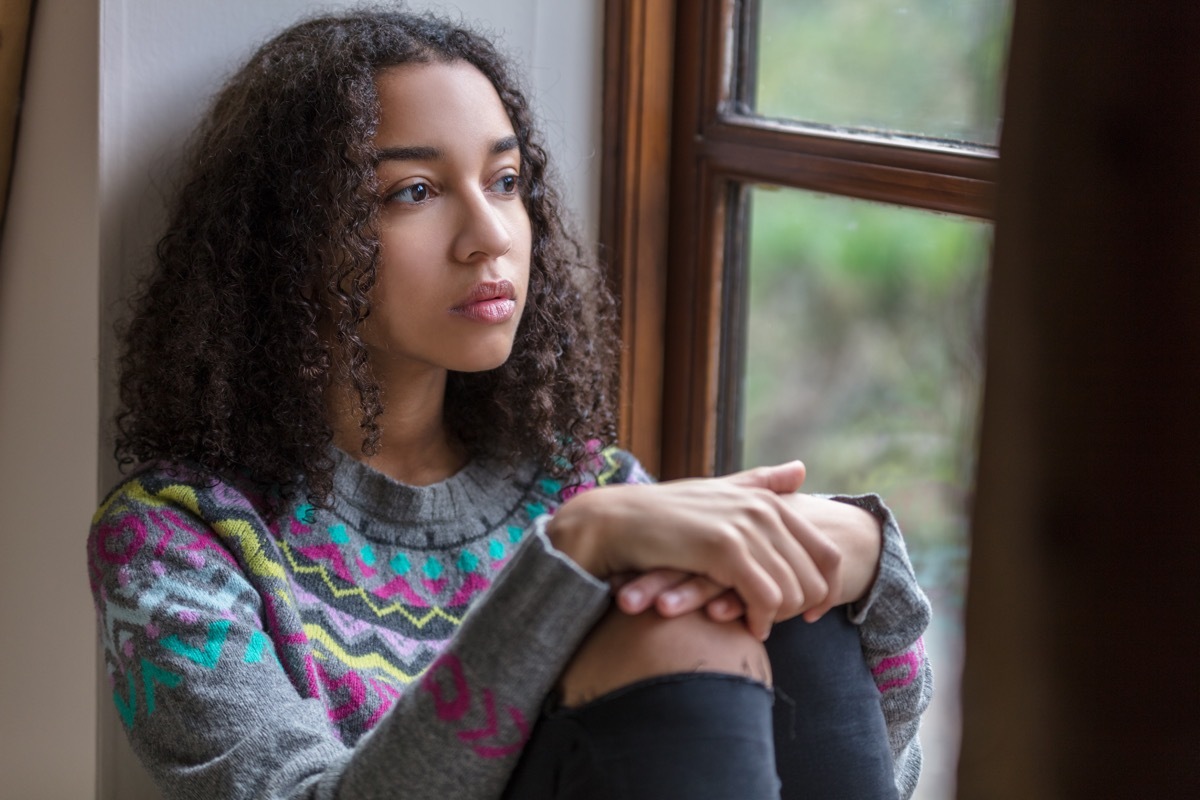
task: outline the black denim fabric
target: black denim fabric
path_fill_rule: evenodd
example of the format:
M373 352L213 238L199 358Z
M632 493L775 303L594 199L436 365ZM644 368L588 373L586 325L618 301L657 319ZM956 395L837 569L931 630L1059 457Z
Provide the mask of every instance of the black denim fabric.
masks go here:
M549 699L505 793L504 800L842 800L882 800L896 798L890 754L877 689L863 660L857 630L837 608L812 625L797 619L775 626L767 645L774 675L775 692L748 678L717 673L686 673L653 678L624 687L577 708L561 708Z
M862 655L858 629L849 620L844 608L835 608L811 625L798 618L775 626L766 644L774 675L775 701L773 710L776 765L783 786L782 799L817 798L821 800L895 800L897 793L879 692Z
M774 800L780 796L774 768L771 723L771 692L764 685L747 678L715 673L692 673L665 676L635 683L574 709L559 708L543 715L504 795L507 800L660 800L672 798L743 798L747 800Z

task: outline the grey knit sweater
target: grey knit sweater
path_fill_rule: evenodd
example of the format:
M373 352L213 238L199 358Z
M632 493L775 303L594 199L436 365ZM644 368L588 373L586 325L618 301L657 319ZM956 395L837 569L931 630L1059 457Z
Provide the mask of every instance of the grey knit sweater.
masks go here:
M609 589L552 548L543 531L548 515L571 494L597 485L650 480L633 457L612 448L597 455L591 480L569 488L529 467L509 470L476 461L445 482L425 487L404 486L339 453L331 508L297 504L284 519L265 517L263 500L247 488L181 467L145 469L118 486L97 511L88 542L88 566L113 698L134 750L169 798L312 798L485 799L499 796L548 691L577 645L609 603ZM916 728L932 687L920 637L930 615L891 515L874 496L841 499L869 509L884 523L885 541L879 579L853 612L888 724L900 796L910 795L921 766Z

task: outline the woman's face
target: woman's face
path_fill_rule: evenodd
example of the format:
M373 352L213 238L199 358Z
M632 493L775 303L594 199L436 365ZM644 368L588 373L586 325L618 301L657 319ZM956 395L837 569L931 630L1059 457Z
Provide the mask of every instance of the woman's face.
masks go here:
M374 140L379 159L376 172L383 202L380 220L381 259L369 317L360 329L377 376L430 368L469 372L497 368L509 357L526 298L530 271L531 224L520 193L521 160L513 127L493 86L481 72L463 61L399 66L382 70L376 79L381 119Z

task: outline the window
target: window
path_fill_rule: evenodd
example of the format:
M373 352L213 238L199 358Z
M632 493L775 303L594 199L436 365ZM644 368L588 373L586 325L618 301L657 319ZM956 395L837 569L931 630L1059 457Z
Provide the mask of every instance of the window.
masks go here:
M919 797L946 797L952 792L958 726L956 690L966 547L966 510L981 367L978 328L992 216L1001 74L1010 11L1006 0L708 0L676 3L612 0L607 4L605 173L602 236L624 299L623 439L662 478L718 473L799 456L809 464L811 491L880 491L897 511L939 618L926 641L939 673L938 696L922 730L928 754Z

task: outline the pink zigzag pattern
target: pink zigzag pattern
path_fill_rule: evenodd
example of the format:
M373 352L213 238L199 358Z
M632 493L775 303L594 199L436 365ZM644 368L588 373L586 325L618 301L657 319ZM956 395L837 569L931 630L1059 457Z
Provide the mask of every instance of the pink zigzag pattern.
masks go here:
M329 718L334 722L338 722L355 713L363 704L366 700L366 687L361 677L355 670L348 670L340 677L331 676L320 663L316 663L317 674L321 682L331 694L344 688L349 692L344 702L336 706L330 706L327 710Z
M320 694L318 686L317 672L317 668L313 654L310 652L304 655L305 673L307 687L308 697L313 698L319 698Z
M889 690L910 685L916 678L925 659L925 652L922 638L919 638L909 650L902 654L884 659L870 671L877 680L877 688L881 694ZM903 674L883 682L879 682L879 678L893 669L905 669Z
M340 550L336 544L323 544L310 546L296 546L296 550L313 561L326 561L330 563L336 575L343 580L353 585L357 585L350 571Z
M430 608L430 603L418 595L406 579L400 576L396 576L384 585L371 590L372 593L386 601L399 594L405 602L412 606L420 608Z
M174 511L168 508L150 510L149 515L166 530L163 539L155 549L156 556L161 556L166 547L166 543L173 537L174 532L166 525L161 525L164 519L176 528L189 534L193 537L192 541L182 547L183 550L198 552L211 550L230 564L237 565L236 559L220 542L216 535L210 531L191 525Z
M500 758L519 752L529 735L529 727L519 709L510 705L507 709L509 715L520 735L518 741L505 745L494 745L476 744L472 746L476 753L485 758ZM499 724L495 708L494 696L490 689L484 688L483 695L487 724L477 729L458 731L457 736L461 741L468 742L499 736Z
M460 723L471 706L473 696L460 659L453 654L445 654L432 664L421 683L421 688L432 696L437 716L442 721L448 723ZM463 742L470 743L474 752L481 757L491 759L505 757L517 753L528 739L530 728L520 711L514 706L508 706L506 710L518 733L516 742L488 744L484 743L498 739L500 735L500 727L493 692L485 686L481 692L487 723L479 728L458 730L457 737ZM438 675L447 675L454 688L451 697L438 682Z
M365 723L364 730L371 730L390 709L394 703L401 695L400 691L386 683L382 683L372 679L368 679L369 684L371 685L380 701L380 706Z
M462 586L451 599L448 604L451 607L458 607L467 604L474 595L484 591L489 588L491 584L487 579L476 573L469 573Z

